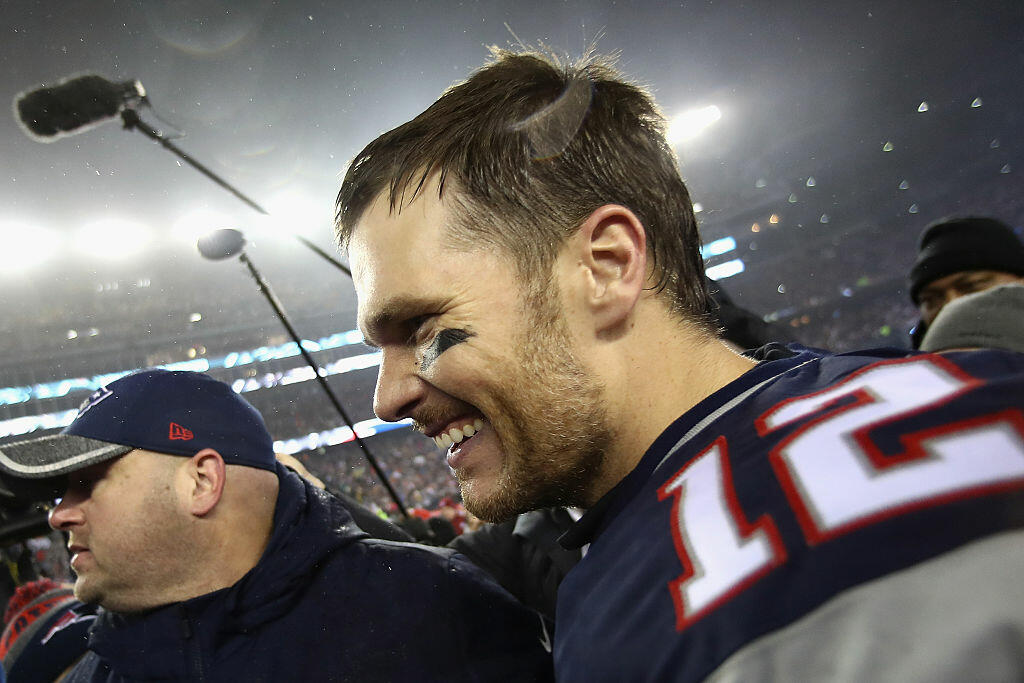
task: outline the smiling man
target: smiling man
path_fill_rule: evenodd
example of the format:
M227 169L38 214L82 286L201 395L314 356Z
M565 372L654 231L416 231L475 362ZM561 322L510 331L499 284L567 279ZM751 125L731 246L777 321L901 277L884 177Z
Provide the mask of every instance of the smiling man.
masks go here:
M596 59L565 67L539 55L497 52L495 61L450 90L419 116L376 139L354 158L337 198L337 235L351 262L364 338L382 352L374 409L383 420L410 419L445 451L470 511L492 522L536 508L564 505L589 508L561 542L589 550L559 587L555 655L559 681L691 680L866 680L1007 679L1024 675L1017 645L1024 636L1024 611L1016 569L1024 560L1024 414L1024 357L991 351L932 357L895 351L838 356L772 344L747 357L731 352L708 322L709 305L694 214L652 98Z
M89 650L66 681L177 680L240 681L465 681L550 680L550 656L543 650L547 636L537 615L525 609L460 556L446 550L375 540L358 528L341 502L279 464L261 416L228 386L200 373L153 370L125 376L96 391L84 402L72 424L61 434L2 447L0 467L8 478L63 478L63 497L50 514L51 526L67 533L77 599L104 607L90 633Z
M610 436L598 386L572 353L573 341L555 303L543 288L523 294L525 301L506 284L518 280L512 263L486 249L468 253L446 249L444 227L452 220L446 203L437 199L436 180L433 189L400 213L390 213L388 202L378 198L362 218L367 229L352 241L350 252L360 292L367 292L360 316L368 343L380 346L384 354L375 402L377 415L393 421L412 415L424 432L448 450L447 461L460 478L466 507L484 519L496 520L567 496L585 496L601 473ZM439 227L435 230L419 230L420 225Z

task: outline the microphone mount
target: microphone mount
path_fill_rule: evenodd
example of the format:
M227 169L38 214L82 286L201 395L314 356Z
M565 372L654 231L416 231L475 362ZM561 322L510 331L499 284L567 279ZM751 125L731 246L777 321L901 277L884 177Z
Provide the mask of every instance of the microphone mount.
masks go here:
M355 425L308 350L304 348L300 337L286 313L282 304L244 250L245 244L244 234L235 229L227 228L214 231L199 240L196 245L202 256L210 260L223 260L237 255L240 261L246 266L262 294L268 302L294 342L303 358L314 374L315 378L335 410L352 432L353 438L392 499L396 504L402 516L408 518L409 514L399 494L393 487L378 461L357 431Z
M227 181L193 158L169 140L161 133L144 122L133 107L128 106L121 111L123 128L127 130L136 130L152 139L229 192L251 208L263 215L270 215L267 210L233 186ZM294 237L312 251L351 278L351 270L304 236L293 233Z

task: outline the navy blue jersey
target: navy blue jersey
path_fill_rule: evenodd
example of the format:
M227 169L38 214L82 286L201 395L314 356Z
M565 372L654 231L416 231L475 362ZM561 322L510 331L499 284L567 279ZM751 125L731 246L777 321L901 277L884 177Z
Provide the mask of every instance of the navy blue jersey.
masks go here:
M808 673L792 666L800 650L840 653L817 665L816 674L835 678L838 671L866 671L837 660L877 651L868 627L843 631L837 624L856 623L856 606L871 598L854 590L884 590L883 579L906 581L885 598L895 611L898 598L918 590L950 593L939 584L953 576L946 571L932 587L910 570L983 540L1024 526L1024 355L994 351L909 356L895 349L830 356L797 347L797 355L761 364L684 414L653 442L636 469L599 501L562 540L568 545L591 544L587 555L560 586L555 652L558 681L699 681L713 675L725 680L792 680ZM943 652L930 652L919 664L941 672ZM829 632L860 643L828 643ZM909 598L893 618L918 608ZM726 660L747 666L721 674ZM743 659L743 650L757 647L759 655ZM809 626L812 614L823 620Z

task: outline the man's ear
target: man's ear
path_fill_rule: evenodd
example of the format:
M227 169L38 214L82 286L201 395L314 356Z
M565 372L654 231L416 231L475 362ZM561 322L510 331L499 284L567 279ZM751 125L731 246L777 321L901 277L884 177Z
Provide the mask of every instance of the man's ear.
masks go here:
M189 512L195 516L202 517L211 512L220 500L223 493L226 475L226 467L222 457L217 451L208 448L200 451L190 458L185 468L187 474L186 487L187 504Z
M603 331L614 327L630 316L644 289L647 275L646 232L641 222L631 210L620 205L609 204L600 207L589 215L575 235L580 265L583 269L585 278L585 303L595 319L597 329Z

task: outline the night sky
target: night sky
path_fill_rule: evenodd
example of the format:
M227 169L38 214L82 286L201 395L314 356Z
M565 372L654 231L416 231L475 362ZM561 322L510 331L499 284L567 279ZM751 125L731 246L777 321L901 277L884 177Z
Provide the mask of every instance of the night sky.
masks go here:
M74 2L6 0L0 46L0 99L85 71L144 83L154 108L141 117L169 134L185 134L175 142L270 210L277 222L268 222L141 134L121 130L119 120L45 145L26 137L10 113L0 118L0 283L4 334L48 335L87 325L78 302L110 283L148 280L154 284L135 298L141 310L188 308L210 291L254 298L253 286L237 264L205 262L178 232L185 217L205 214L200 225L242 228L254 242L249 253L292 304L335 312L338 330L354 327L352 290L345 277L285 235L285 224L334 253L330 226L333 200L348 159L376 135L410 118L486 60L488 45L543 44L563 55L578 56L595 40L599 51L620 53L619 66L627 75L649 86L668 117L694 107L718 106L723 116L699 137L677 147L683 173L700 208L705 239L736 235L748 272L725 282L741 302L762 313L843 288L815 258L824 238L832 248L854 253L885 235L904 248L939 209L985 213L977 189L999 183L1007 193L1023 196L1024 3L1014 2L450 2L272 2L268 0ZM79 229L103 220L127 221L150 240L132 257L112 260L79 252ZM27 235L53 238L33 252L48 259L29 268L27 256L12 262L13 240ZM773 235L751 248L751 224L774 212L783 216ZM817 219L788 225L786 207ZM0 352L0 376L22 358ZM1000 216L1019 225L1024 215ZM217 311L202 311L215 325Z

